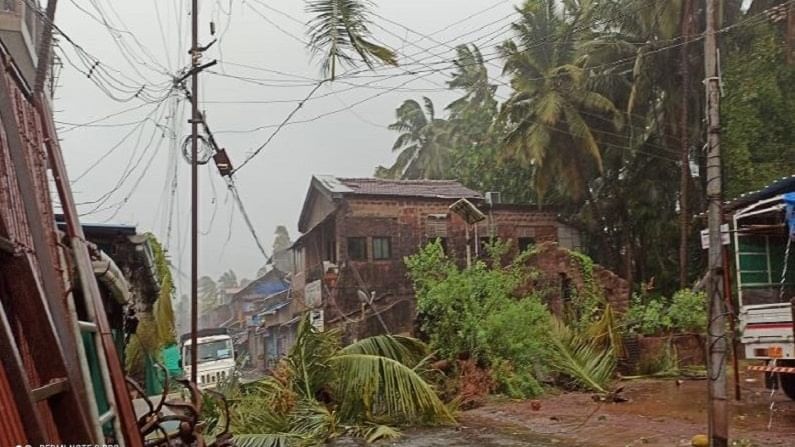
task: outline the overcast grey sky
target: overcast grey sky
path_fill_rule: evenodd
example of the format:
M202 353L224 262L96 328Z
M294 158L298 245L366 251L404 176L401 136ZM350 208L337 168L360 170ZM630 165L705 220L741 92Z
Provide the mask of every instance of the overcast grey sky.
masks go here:
M56 93L56 116L73 188L85 222L102 222L138 225L139 231L152 231L166 244L173 261L185 275L189 272L189 166L180 154L182 142L189 132L187 104L175 94L163 101L145 102L169 88L171 75L189 64L187 51L190 43L190 0L61 0L56 17L57 26L101 63L81 62L73 47L61 39L59 54L67 56ZM495 44L507 37L515 0L376 0L376 13L415 31L432 35L433 42L376 16L372 30L378 39L397 50L405 68L379 69L321 87L305 106L265 149L236 175L239 189L259 235L269 253L275 226L285 224L295 239L298 215L312 174L332 174L340 176L371 176L376 165L392 163L391 145L396 135L385 127L394 119L394 110L404 99L430 96L440 110L456 95L443 89L455 45L478 40L486 57L493 57ZM305 40L307 15L302 0L200 0L201 43L209 43L209 21L215 21L217 42L205 55L204 61L217 59L219 64L201 75L200 101L220 145L226 148L236 166L260 144L313 87L312 79L320 78L319 63L299 40ZM200 274L215 277L231 267L241 277L253 278L257 269L265 263L213 164L200 168ZM427 76L407 75L406 70L428 70L427 66L445 71ZM174 205L169 204L175 171L177 184ZM91 80L116 86L104 91ZM183 293L187 277L181 276L179 283ZM396 73L392 78L372 76ZM109 93L128 102L112 100ZM471 15L468 20L447 26Z

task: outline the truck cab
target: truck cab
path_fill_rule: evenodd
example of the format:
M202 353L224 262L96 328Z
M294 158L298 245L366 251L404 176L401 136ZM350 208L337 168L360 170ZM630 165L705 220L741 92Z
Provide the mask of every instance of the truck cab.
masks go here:
M233 341L226 328L206 329L197 332L197 385L201 388L210 388L215 387L220 383L230 379L235 375L236 365ZM181 336L181 353L182 365L186 378L191 376L192 343L190 333Z

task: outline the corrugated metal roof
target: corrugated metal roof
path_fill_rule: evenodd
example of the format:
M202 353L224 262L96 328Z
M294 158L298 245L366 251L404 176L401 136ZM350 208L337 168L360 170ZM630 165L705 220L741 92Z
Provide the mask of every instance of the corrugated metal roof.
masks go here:
M724 208L725 211L733 211L742 208L758 201L774 197L777 195L795 191L795 174L788 177L784 177L776 181L757 191L748 192L732 200L725 203Z
M353 190L340 181L337 177L329 175L316 175L315 178L328 190L333 193L346 193L353 192Z
M339 183L347 187L351 194L394 196L458 199L462 198L481 199L482 194L464 186L460 182L453 180L393 180L370 178L338 178Z

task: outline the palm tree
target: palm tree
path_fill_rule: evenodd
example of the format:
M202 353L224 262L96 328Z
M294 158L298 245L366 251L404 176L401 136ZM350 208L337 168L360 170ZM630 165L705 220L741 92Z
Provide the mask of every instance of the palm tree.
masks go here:
M316 445L334 437L343 429L349 433L374 441L380 438L396 436L399 432L385 424L423 423L454 423L452 415L438 397L433 389L418 373L427 354L426 346L413 338L394 336L378 336L364 339L342 348L339 333L335 331L317 333L305 317L299 326L296 342L289 355L276 368L272 375L233 391L229 399L233 404L231 414L236 444L242 447L262 447L288 445Z
M198 281L198 290L199 298L203 311L210 309L216 305L217 303L219 291L216 283L210 276L202 276Z
M499 50L505 61L504 73L511 75L512 94L502 107L500 118L506 121L509 129L504 141L505 155L535 170L535 185L541 197L553 186L552 181L563 180L562 186L573 198L579 198L588 193L587 183L593 171L602 172L602 152L598 136L593 130L589 113L609 118L614 128L621 127L621 116L611 100L594 89L584 65L587 59L577 54L577 42L585 37L584 25L591 22L593 14L590 2L565 1L560 9L554 0L528 0L519 10L521 21L512 25L517 41L510 40L500 45Z
M482 55L478 47L474 45L462 45L456 48L456 58L453 62L456 68L447 86L451 89L463 89L464 95L451 103L446 107L450 112L451 120L469 115L474 112L478 112L482 114L491 113L484 121L489 125L496 109L497 103L494 97L497 87L489 81L489 73Z
M220 285L221 289L234 288L238 287L238 280L236 274L232 269L221 274L218 280L218 284Z
M449 144L450 128L447 121L440 118L436 118L434 105L429 98L423 96L423 107L416 100L406 100L396 111L397 121L387 126L391 130L401 132L393 146L393 151L400 152L394 164L390 168L379 167L376 171L376 176L389 178L408 179L438 179L445 178L449 169L451 152Z
M274 254L278 252L283 251L289 248L291 244L290 236L287 228L283 225L278 225L275 230L274 235L274 239L272 247L272 251Z
M387 47L374 43L368 28L368 10L373 4L368 0L306 0L306 11L314 16L309 22L309 28L308 32L310 39L308 45L314 53L322 55L322 70L331 80L335 80L338 64L355 65L356 58L372 69L376 63L398 65L395 53Z

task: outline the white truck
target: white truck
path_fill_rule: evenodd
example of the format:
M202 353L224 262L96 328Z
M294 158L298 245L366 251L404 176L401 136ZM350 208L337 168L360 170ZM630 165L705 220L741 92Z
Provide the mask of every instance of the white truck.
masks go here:
M732 222L736 282L738 295L740 340L744 347L746 360L758 360L748 369L766 373L768 387L774 387L777 381L788 397L795 400L795 331L793 327L793 305L790 301L795 299L795 235L795 175L769 186L761 191L744 196L728 205Z
M226 328L215 328L213 329L205 329L197 331L197 383L200 388L210 388L232 378L236 372L236 365L233 341ZM191 356L192 350L191 333L181 335L181 362L185 377L191 378Z

